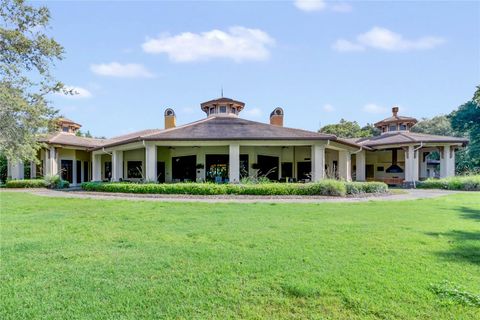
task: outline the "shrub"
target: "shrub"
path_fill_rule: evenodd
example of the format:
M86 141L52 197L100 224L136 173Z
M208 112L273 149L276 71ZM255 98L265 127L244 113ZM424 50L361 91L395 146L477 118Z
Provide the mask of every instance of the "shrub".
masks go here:
M480 191L480 175L473 175L469 176L458 176L440 179L434 179L430 178L417 184L417 188L432 189L460 190L467 191Z
M332 180L324 180L320 182L303 184L297 183L266 183L226 184L200 183L151 184L151 183L142 184L126 183L121 182L117 183L87 182L81 184L83 190L90 191L133 193L170 194L209 195L268 195L272 196L277 195L300 195L323 196L345 196L346 194L375 193L387 192L388 188L385 184L376 182L374 183L347 183L342 181Z
M347 182L345 183L346 189L346 193L350 195L354 195L372 193L384 193L388 192L388 187L385 183L379 182Z
M42 188L46 187L46 185L45 180L41 179L23 179L21 180L7 180L6 185L7 188Z
M45 183L47 188L53 189L57 189L68 188L69 186L69 182L65 180L62 180L60 176L58 175L47 175L44 177Z

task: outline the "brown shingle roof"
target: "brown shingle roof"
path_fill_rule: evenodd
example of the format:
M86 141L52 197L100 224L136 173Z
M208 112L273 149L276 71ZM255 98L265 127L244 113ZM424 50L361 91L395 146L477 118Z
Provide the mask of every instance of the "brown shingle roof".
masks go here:
M444 136L433 135L405 131L401 132L397 132L387 133L375 137L356 139L358 140L348 139L352 142L362 145L375 148L381 146L403 144L422 143L460 143L464 144L464 145L468 143L468 139L464 138Z
M321 140L336 139L335 135L324 134L311 131L276 126L264 123L256 122L235 117L211 117L187 125L167 130L154 134L142 137L146 140L303 140Z
M107 140L101 139L81 137L70 133L57 132L55 133L49 134L39 139L39 141L51 144L55 144L67 146L72 146L89 148L93 148L99 146Z

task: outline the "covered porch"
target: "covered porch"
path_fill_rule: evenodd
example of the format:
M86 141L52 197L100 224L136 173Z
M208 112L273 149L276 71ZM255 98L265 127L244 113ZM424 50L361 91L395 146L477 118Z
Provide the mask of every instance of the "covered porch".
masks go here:
M239 183L242 178L253 177L266 177L272 181L289 182L303 182L318 181L325 178L339 178L351 181L351 153L357 149L331 141L310 141L143 141L92 151L92 181L147 181L161 183L194 182Z

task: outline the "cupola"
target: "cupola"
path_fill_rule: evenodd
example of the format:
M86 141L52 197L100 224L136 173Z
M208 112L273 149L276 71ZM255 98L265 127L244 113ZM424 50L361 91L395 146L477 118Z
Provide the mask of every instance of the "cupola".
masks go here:
M61 132L75 134L81 127L81 125L71 120L66 118L61 117L56 119L55 120L56 130Z
M399 107L395 105L392 109L392 116L382 120L374 124L375 127L380 130L382 134L394 132L408 131L418 122L416 118L403 116L398 115L399 111Z
M221 98L201 103L201 108L207 115L207 117L214 116L224 116L237 117L238 115L243 109L245 105L243 102L237 101L229 98L221 97Z

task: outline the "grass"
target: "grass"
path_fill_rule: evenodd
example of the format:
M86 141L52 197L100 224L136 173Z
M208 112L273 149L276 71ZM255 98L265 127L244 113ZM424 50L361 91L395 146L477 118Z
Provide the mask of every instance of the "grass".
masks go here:
M44 198L29 194L1 191L1 222L0 319L154 319L163 318L198 319L259 318L300 319L478 319L480 308L476 303L480 292L480 193L460 194L435 199L395 202L296 204L222 204Z

